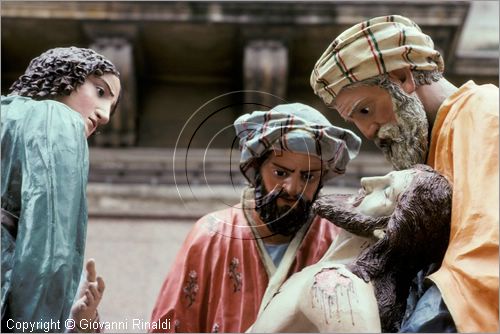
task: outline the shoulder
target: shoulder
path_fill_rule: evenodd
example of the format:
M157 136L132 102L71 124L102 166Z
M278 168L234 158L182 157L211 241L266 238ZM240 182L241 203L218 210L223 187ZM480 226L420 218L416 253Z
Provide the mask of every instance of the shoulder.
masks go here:
M493 105L498 105L499 89L494 84L476 85L474 84L470 90L468 98L469 99L475 102L482 103L489 103Z
M242 219L246 220L240 205L236 205L234 206L229 206L226 208L208 213L199 219L196 223L196 225L204 225L208 221L215 221L213 220L229 223Z
M491 97L498 96L499 94L499 88L496 86L492 84L485 84L481 85L475 85L475 86L471 91L481 96L487 97Z
M84 127L84 123L82 117L75 111L64 104L53 100L44 100L38 101L27 97L17 96L2 96L1 102L2 110L2 114L9 120L14 120L32 123L45 123L50 124L51 128L57 129L61 127L66 130L67 125L79 126L82 130Z
M241 238L232 234L232 227L237 226L237 220L231 219L235 217L232 208L211 212L199 219L193 226L187 235L181 247L176 263L183 268L193 268L206 261L206 259L225 257L229 254L230 250L234 248L242 248ZM214 261L209 268L219 268L225 265L223 261Z
M76 112L61 103L54 101L36 101L29 98L16 96L10 96L4 99L2 96L2 144L10 142L15 143L15 150L30 158L30 164L37 163L48 168L55 165L61 170L72 171L77 166L88 167L88 149L82 117ZM55 164L49 163L55 160Z
M236 206L212 212L205 215L196 222L188 236L188 240L193 243L209 243L223 241L228 241L241 236L241 226L248 227L247 221L242 210L240 205L236 205ZM249 228L242 228L248 232Z
M82 116L67 106L56 101L50 100L37 101L30 98L18 96L9 96L7 97L2 97L1 103L2 109L2 125L7 125L23 134L26 140L38 140L46 138L48 142L53 142L62 145L72 145L85 140L84 123Z
M459 119L466 118L468 121L471 117L480 120L485 118L483 117L493 117L498 119L499 88L491 84L477 85L471 81L462 86L469 88L463 92L456 102L457 110L457 118Z

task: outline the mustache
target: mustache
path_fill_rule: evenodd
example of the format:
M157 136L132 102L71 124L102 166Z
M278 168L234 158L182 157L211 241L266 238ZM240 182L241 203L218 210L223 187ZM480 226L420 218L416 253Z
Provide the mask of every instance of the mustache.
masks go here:
M374 140L374 142L379 149L386 151L390 151L393 145L397 145L403 143L405 139L401 136L405 131L397 124L390 124L390 123L382 126L377 133L377 137Z
M265 206L270 204L280 198L289 201L293 201L297 203L303 201L307 203L308 202L302 194L299 194L295 196L290 195L284 188L277 188L263 195L258 197L255 202L257 208Z
M403 124L387 124L380 128L376 138L374 140L375 145L382 151L388 161L390 161L394 169L399 170L409 168L416 164L424 162L427 151L427 138L423 138L417 128L406 125L406 120Z
M362 194L354 195L345 195L333 194L319 197L315 202L312 207L313 212L323 218L327 219L335 225L344 229L354 234L365 237L372 237L374 230L386 227L388 221L391 216L385 216L374 218L355 211L353 204L350 203L350 199L356 196L356 198L361 198Z
M330 194L319 196L316 200L313 205L313 210L321 216L325 218L322 214L325 207L335 207L335 210L344 211L354 212L357 210L355 208L359 206L366 196L366 191L362 188L360 188L357 194Z
M353 198L353 202L352 205L353 207L357 207L359 206L366 196L366 192L365 190L361 188L358 192L358 194L356 195L352 195L351 198Z

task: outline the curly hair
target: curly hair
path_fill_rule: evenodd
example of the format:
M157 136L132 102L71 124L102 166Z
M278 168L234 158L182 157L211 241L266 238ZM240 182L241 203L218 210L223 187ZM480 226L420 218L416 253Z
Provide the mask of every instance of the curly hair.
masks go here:
M61 96L68 95L78 87L84 83L88 76L92 74L101 76L105 73L110 73L119 77L119 73L115 66L107 59L93 50L85 48L71 47L62 47L50 49L32 60L29 65L24 74L19 77L12 85L9 90L11 95L18 95L32 98L38 100L54 99Z
M451 219L452 188L444 177L427 165L416 165L412 168L418 171L407 190L399 196L393 215L374 218L353 211L342 203L334 203L336 196L325 196L317 200L312 209L319 215L329 220L336 225L354 234L365 236L373 235L373 230L385 228L385 235L373 245L362 251L355 261L347 267L360 278L373 283L378 304L383 332L398 332L402 320L411 281L420 270L426 269L432 264L440 265L448 245Z

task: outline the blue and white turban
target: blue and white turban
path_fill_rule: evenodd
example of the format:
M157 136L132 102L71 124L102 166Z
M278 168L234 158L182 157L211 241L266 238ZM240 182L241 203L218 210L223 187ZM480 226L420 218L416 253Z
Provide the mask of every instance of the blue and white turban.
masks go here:
M234 123L236 134L240 139L239 143L241 154L240 169L250 183L254 184L255 177L259 167L254 160L261 157L271 150L280 151L284 150L298 153L310 154L321 159L325 168L322 178L324 181L345 173L346 166L349 161L357 156L361 143L361 139L349 130L334 126L317 110L309 106L299 103L279 105L268 111L257 111L240 116Z

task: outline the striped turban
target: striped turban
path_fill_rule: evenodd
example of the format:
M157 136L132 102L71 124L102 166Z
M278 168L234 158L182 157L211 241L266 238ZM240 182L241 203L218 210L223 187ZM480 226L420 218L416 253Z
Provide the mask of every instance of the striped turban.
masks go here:
M240 169L250 183L254 184L256 173L260 167L254 162L271 150L278 151L284 150L299 153L310 154L321 159L325 167L322 179L325 181L337 175L344 174L348 162L357 156L361 143L361 139L349 130L334 126L317 110L309 106L299 103L279 105L268 111L257 111L240 116L234 123L236 133L239 138L239 144L241 152Z
M310 82L315 94L321 98L329 107L341 89L347 85L399 69L406 68L413 70L437 70L443 73L444 65L442 57L438 51L434 50L434 44L430 37L422 32L420 28L410 19L397 15L386 16L374 18L360 23L348 29L338 36L326 50L315 65L311 75Z

